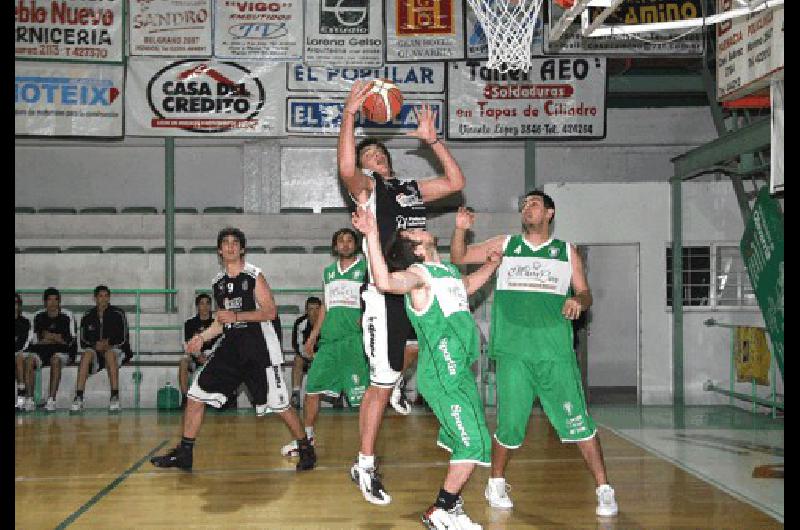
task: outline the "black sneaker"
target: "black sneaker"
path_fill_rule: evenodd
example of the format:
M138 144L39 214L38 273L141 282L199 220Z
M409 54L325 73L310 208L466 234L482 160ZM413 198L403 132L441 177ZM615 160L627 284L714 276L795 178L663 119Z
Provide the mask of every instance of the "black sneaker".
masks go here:
M192 450L184 448L180 445L168 451L166 455L153 457L149 460L154 466L163 468L176 467L186 470L191 470L193 462L193 454Z
M296 471L302 471L314 469L316 462L316 456L314 446L307 441L302 440L298 442L299 460L296 466Z

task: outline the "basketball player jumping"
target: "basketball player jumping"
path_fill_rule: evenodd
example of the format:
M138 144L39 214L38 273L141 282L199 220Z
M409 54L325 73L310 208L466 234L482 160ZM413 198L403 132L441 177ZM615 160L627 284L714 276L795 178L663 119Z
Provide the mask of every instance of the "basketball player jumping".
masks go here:
M396 229L426 228L426 204L462 190L465 183L465 178L458 164L445 145L437 136L435 111L425 104L416 112L418 128L407 134L424 142L431 148L444 169L444 175L426 180L401 180L396 178L388 149L381 141L369 138L355 145L355 116L370 92L370 82L355 81L345 103L337 149L339 176L353 199L366 191L365 207L376 215L382 249ZM373 283L369 283L362 295L365 305L362 323L365 350L370 364L370 385L365 394L360 409L360 450L357 462L351 467L351 477L359 486L365 499L374 504L384 505L392 502L376 472L374 449L385 407L403 369L405 343L413 338L413 329L404 309L402 296L378 291ZM369 254L365 243L364 252Z

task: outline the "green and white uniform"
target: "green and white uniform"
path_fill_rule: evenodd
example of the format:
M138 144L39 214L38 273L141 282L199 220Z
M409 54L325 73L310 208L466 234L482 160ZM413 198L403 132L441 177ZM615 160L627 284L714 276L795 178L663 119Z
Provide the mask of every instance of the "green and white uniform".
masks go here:
M533 246L521 234L507 237L504 245L502 262L497 271L497 281L493 304L489 350L490 358L496 359L498 404L496 439L503 446L516 449L523 443L533 403L538 395L544 411L563 442L572 442L590 439L596 432L595 424L588 414L573 345L572 322L561 314L571 288L572 270L569 243L553 238L538 246Z
M326 267L323 273L326 313L320 332L319 347L308 373L306 388L307 394L324 394L337 397L344 391L351 406L359 406L369 381L369 370L363 347L362 332L360 324L361 312L360 289L365 279L367 269L365 260L360 257L346 269L341 269L339 260Z
M491 440L486 424L481 400L470 366L480 355L478 330L469 309L466 290L457 267L449 263L426 263L413 265L424 273L431 288L431 296L427 307L418 312L412 307L410 295L406 294L406 311L417 335L419 346L417 377L418 389L434 412L440 423L438 445L453 453L450 462L471 462L481 465L490 465Z

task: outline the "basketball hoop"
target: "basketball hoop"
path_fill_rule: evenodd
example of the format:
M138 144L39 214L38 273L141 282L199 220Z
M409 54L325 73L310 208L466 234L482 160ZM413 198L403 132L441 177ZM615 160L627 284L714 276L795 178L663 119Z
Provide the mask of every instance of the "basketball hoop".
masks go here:
M503 73L513 70L520 70L527 72L531 67L531 48L533 40L533 35L542 5L542 0L468 0L487 37L489 56L487 67Z

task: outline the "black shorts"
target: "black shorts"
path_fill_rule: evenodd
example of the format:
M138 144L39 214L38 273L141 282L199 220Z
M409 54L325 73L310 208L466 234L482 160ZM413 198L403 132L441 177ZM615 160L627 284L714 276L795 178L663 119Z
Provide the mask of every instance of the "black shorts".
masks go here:
M281 362L273 364L275 353L267 349L267 342L271 343L274 349L278 341L273 331L271 336L267 337L257 328L237 331L219 339L215 345L210 357L200 371L189 391L190 396L212 406L219 407L225 403L228 397L244 382L256 406L267 404L268 388L275 387L268 379L267 371L274 372L278 389L282 391ZM282 405L284 399L277 402Z
M66 345L56 344L33 344L25 351L29 354L36 357L41 361L41 367L50 366L52 357L57 354L62 360L62 365L70 364L75 359L75 350Z

